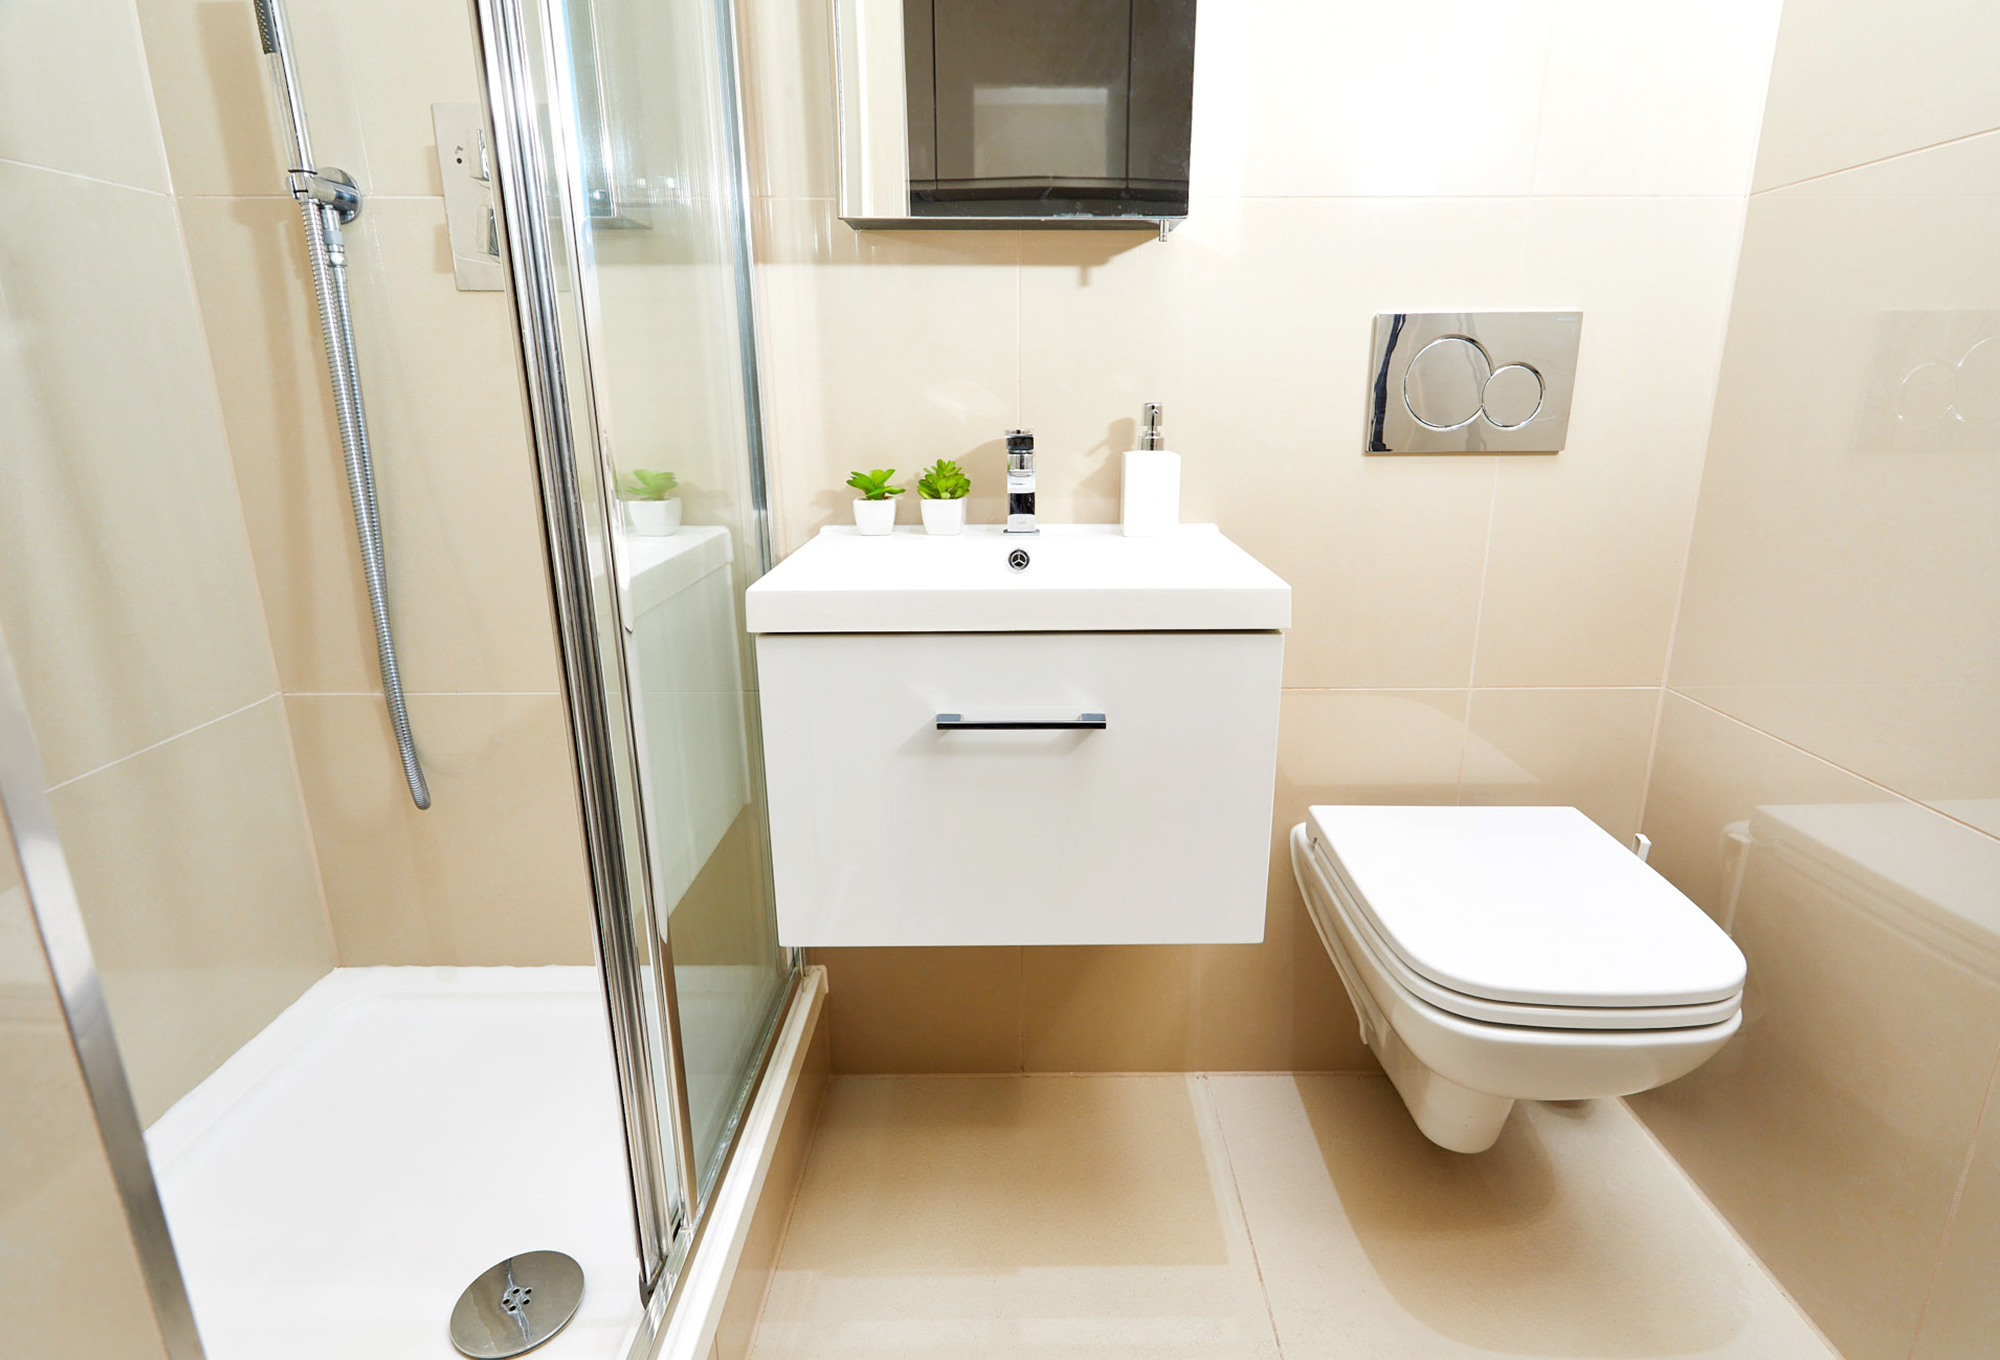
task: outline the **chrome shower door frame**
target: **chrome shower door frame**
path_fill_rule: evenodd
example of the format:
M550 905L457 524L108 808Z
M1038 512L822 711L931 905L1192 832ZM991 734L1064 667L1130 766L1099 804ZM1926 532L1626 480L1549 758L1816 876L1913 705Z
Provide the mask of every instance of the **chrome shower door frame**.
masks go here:
M170 1233L69 865L48 796L46 774L4 636L0 634L0 829L11 835L25 895L39 935L165 1351L170 1360L202 1360L205 1354Z

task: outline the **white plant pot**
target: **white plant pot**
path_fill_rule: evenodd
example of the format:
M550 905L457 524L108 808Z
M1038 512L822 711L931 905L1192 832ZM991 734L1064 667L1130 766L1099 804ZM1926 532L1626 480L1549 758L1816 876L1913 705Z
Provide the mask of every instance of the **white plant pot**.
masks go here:
M662 500L625 500L626 520L632 533L643 536L668 536L677 532L682 523L682 500L678 496Z
M861 534L870 536L889 535L893 529L896 515L896 501L893 497L874 501L856 498L853 503L855 523Z
M927 535L958 535L965 526L966 499L961 497L952 499L924 499L920 501L923 525Z

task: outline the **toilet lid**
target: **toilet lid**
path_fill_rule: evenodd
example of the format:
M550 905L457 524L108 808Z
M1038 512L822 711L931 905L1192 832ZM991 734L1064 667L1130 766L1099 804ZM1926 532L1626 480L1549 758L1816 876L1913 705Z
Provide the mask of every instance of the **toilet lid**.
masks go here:
M1746 965L1739 949L1701 909L1575 808L1318 806L1309 809L1316 839L1379 935L1411 969L1441 986L1472 996L1541 1005L1620 1007L1689 1005L1728 999L1743 986Z

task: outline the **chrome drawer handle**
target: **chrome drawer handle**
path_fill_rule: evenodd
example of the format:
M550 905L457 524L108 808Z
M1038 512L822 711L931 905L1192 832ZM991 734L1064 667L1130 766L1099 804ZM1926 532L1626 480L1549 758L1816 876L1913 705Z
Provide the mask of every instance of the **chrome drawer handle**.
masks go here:
M943 731L988 730L1103 730L1107 728L1106 714L1099 712L1085 712L1072 719L1026 720L968 720L958 713L940 713L936 715L936 730Z

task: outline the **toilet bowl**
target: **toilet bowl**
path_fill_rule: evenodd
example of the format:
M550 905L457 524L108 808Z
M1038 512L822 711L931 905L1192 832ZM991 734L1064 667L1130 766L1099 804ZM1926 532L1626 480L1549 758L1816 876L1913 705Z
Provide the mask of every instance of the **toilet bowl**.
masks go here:
M1292 864L1316 928L1354 1003L1363 1040L1375 1052L1424 1135L1442 1147L1471 1154L1491 1147L1517 1099L1568 1100L1633 1094L1688 1074L1722 1047L1739 1027L1745 960L1731 939L1695 905L1575 808L1322 807L1290 833Z

